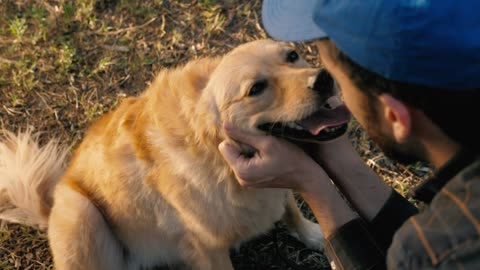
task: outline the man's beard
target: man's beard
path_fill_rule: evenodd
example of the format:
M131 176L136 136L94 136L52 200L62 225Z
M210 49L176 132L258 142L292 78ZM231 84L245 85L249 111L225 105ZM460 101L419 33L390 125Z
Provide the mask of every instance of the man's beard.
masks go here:
M400 144L386 134L379 134L379 130L367 130L367 132L371 138L379 147L387 157L400 163L407 166L415 163L424 160L423 155L421 154L423 147L414 143L410 144Z
M370 111L365 128L367 133L370 137L379 147L387 157L404 165L410 165L425 160L425 150L423 145L416 141L410 140L404 143L397 143L394 138L380 127L378 118L380 114L377 111L370 100L367 105Z

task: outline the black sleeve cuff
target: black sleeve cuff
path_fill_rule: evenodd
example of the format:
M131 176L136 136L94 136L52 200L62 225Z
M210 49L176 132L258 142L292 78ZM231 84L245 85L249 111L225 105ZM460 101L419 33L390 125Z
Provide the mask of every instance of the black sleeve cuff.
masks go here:
M403 223L410 217L418 213L418 209L401 195L392 189L392 193L382 208L372 221L369 224L369 231L372 232L373 236L381 249L386 250L391 244L394 234Z
M348 269L386 269L385 262L386 250L381 249L369 232L365 223L362 219L358 218L345 224L340 228L326 240L325 248L325 252L333 269L339 270Z

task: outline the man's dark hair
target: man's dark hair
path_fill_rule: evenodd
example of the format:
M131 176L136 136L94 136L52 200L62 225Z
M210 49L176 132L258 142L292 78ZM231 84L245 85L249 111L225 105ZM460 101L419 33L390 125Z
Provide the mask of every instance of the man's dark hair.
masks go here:
M414 84L395 81L387 79L360 66L338 49L337 59L357 87L370 98L371 98L383 93L387 93L407 104L422 111L451 138L456 141L461 145L475 151L480 152L480 133L476 126L479 122L480 113L480 89L465 89L451 90L437 89ZM455 67L452 67L452 74L456 72Z

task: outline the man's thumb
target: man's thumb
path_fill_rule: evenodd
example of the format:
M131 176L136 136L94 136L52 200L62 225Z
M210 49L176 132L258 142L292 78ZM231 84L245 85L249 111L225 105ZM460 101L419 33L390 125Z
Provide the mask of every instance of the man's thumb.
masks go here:
M220 152L229 165L232 166L236 163L237 159L241 156L241 150L239 149L234 145L230 143L226 140L225 140L220 143L218 147Z
M258 143L258 138L259 136L248 134L242 131L232 127L230 124L225 124L225 130L228 136L229 137L235 141L239 143L247 144L252 146Z

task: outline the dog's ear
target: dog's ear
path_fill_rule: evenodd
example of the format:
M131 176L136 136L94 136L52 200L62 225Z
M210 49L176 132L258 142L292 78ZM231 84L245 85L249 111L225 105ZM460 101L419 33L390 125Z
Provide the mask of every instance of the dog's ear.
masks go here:
M214 91L208 91L209 83L210 80L221 60L221 57L212 57L208 58L204 58L192 61L187 64L184 69L183 74L184 80L195 90L188 95L192 95L191 101L195 103L190 105L196 116L191 119L203 119L203 121L195 121L191 123L195 130L199 134L207 134L211 137L218 137L219 128L220 122L220 114L215 102Z
M190 84L198 91L200 91L204 89L208 83L209 79L220 62L221 58L217 57L213 58L203 58L189 62L185 67L185 73L189 75L184 77L189 80Z

